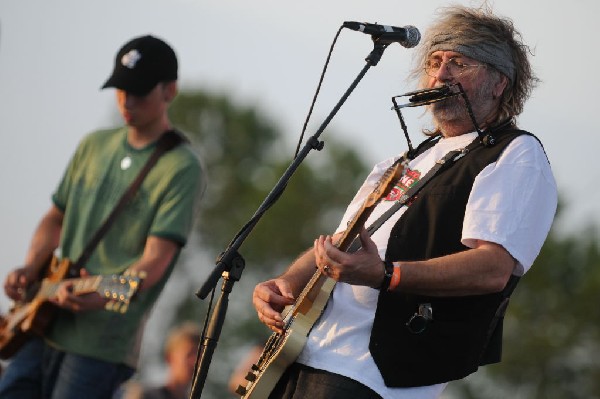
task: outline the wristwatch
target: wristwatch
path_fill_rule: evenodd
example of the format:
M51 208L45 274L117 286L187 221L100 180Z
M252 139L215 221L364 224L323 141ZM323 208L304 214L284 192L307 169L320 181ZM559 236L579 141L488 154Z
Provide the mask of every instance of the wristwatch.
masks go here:
M391 261L387 260L383 260L384 266L384 277L382 282L379 288L380 291L387 291L388 289L393 275L394 267Z

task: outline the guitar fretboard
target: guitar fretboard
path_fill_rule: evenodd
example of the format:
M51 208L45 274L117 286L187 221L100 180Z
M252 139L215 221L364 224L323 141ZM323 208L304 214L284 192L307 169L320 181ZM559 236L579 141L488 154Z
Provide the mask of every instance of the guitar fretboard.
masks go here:
M387 169L377 183L373 191L363 203L360 209L354 215L347 225L347 227L335 244L336 247L343 251L347 250L377 205L392 189L394 184L401 176L403 172L405 164L405 157L401 157ZM304 307L310 306L307 300L307 296L312 292L315 286L327 277L323 275L318 268L308 282L298 297L295 303L289 310L284 317L285 330L293 321L293 316L299 311L304 311Z
M73 293L78 294L91 293L97 291L99 286L103 279L103 276L91 276L72 280L74 281L73 288ZM54 298L59 287L61 283L70 280L62 280L64 281L56 282L44 281L42 285L38 294L40 298Z

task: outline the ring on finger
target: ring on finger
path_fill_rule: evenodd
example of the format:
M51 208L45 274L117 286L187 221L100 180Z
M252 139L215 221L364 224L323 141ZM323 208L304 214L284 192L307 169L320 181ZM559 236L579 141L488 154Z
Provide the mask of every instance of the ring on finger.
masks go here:
M329 274L330 269L329 265L325 265L323 268L323 272L327 274L328 272Z

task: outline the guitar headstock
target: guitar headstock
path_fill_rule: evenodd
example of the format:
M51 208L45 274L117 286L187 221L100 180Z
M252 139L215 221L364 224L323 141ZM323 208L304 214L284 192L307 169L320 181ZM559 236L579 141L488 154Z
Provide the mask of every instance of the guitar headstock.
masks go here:
M146 276L145 272L140 272L138 273L129 271L122 275L105 276L98 290L101 293L110 300L106 305L107 310L123 313L127 311L129 304L131 300L137 292L143 280Z
M402 161L405 157L401 157L387 169L379 180L374 190L367 198L363 206L366 208L373 206L388 195L393 188L395 183L399 180L402 175L405 166Z

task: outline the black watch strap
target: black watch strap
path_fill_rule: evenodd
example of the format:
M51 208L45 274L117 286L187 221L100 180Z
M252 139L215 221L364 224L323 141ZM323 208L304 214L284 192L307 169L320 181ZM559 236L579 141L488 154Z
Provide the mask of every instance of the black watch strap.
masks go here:
M381 285L379 288L380 291L387 291L389 287L393 273L394 266L393 266L392 262L388 260L383 260L384 266L384 277Z

